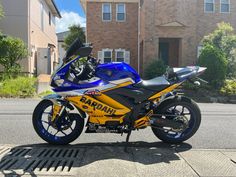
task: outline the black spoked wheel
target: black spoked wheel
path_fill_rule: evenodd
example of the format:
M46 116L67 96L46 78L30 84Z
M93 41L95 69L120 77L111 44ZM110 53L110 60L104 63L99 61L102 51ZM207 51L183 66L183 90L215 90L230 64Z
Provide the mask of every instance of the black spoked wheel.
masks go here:
M163 129L151 127L153 132L158 138L164 142L171 143L180 143L188 139L194 135L198 129L200 125L201 121L201 115L200 110L196 103L192 100L188 99L184 97L178 97L180 98L176 98L168 100L164 103L160 107L156 113L157 114L163 114L162 118L169 119L171 119L178 122L183 123L184 126L180 129L172 129L167 127L163 127L161 128Z
M52 115L53 103L49 100L42 100L37 106L34 111L32 119L34 128L37 133L42 139L51 144L59 145L63 145L68 144L77 139L82 132L84 125L84 119L78 114L73 114L71 113L67 114L63 114L57 121L53 122L51 120Z

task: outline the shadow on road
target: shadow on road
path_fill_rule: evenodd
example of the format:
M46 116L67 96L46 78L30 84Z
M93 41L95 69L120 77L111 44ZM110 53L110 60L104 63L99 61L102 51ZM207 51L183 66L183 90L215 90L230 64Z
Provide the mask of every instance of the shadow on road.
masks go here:
M173 161L181 160L176 152L186 151L192 148L191 144L182 143L184 144L175 145L167 144L159 142L155 143L139 142L130 142L129 144L128 153L124 152L125 143L91 143L62 146L54 146L46 144L37 144L18 146L10 149L9 152L2 155L0 153L0 175L9 176L20 176L25 175L34 176L52 174L65 175L69 175L77 170L79 170L83 167L86 167L95 162L103 163L103 161L108 160L110 162L119 160L120 165L122 166L122 161L139 163L145 165L160 163L169 163Z

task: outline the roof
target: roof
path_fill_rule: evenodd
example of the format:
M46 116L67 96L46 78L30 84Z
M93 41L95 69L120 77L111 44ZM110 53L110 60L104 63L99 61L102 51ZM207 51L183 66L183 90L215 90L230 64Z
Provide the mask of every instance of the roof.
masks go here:
M64 42L65 37L71 32L69 31L63 31L65 32L61 32L56 34L58 39L58 42ZM84 32L86 31L86 28L85 27L81 27Z
M82 5L83 8L86 13L86 2L118 2L133 3L137 3L141 0L79 0Z
M53 15L59 18L61 18L61 15L54 1L55 0L45 0L45 1L49 7L52 12Z
M67 31L63 32L57 33L58 41L60 42L64 42L65 37L69 34L69 31Z

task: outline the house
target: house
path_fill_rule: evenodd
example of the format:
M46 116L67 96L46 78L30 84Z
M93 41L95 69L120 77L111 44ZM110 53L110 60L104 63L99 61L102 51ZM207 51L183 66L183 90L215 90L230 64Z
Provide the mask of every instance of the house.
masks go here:
M67 31L63 32L57 33L58 43L58 48L59 54L58 52L59 61L60 63L63 59L63 57L64 57L66 52L64 48L63 47L64 42L65 38L69 33L69 31Z
M86 36L87 42L93 43L93 54L99 59L103 62L120 61L124 61L130 64L136 68L138 68L138 28L139 4L137 0L127 0L126 2L120 1L124 3L117 3L118 1L114 0L110 1L88 0L80 0L86 12Z
M94 54L100 59L105 62L114 61L124 61L129 63L137 70L141 73L147 63L155 59L161 59L167 64L171 66L179 66L192 65L196 64L203 37L211 32L217 27L217 23L224 21L229 23L236 29L236 1L231 0L154 0L80 0L81 3L86 13L87 21L87 41L94 43Z
M60 18L61 16L54 1L55 0L2 0L1 2L5 13L5 17L0 20L0 28L2 33L16 37L18 37L22 39L28 47L29 53L29 57L21 61L22 71L27 74L32 75L47 74L51 74L55 66L58 62L58 58L57 39L55 25L55 17Z

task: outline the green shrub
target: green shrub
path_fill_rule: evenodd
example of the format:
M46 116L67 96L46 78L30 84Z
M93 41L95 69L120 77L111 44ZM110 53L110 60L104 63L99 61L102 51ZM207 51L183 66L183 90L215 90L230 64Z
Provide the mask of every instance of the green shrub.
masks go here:
M36 80L35 78L23 77L17 77L19 78L12 79L8 79L3 81L0 85L0 97L31 97L35 95L36 91Z
M236 95L236 80L226 80L223 87L220 89L220 93L224 94L225 95Z
M152 60L146 67L144 71L144 78L147 79L151 79L155 77L163 75L166 71L167 66L164 64L163 60L159 59L160 60Z
M18 75L21 69L21 67L19 63L19 61L27 57L28 55L28 50L26 44L20 38L10 37L12 36L8 36L4 37L1 37L0 42L0 65L2 65L4 70L5 79L14 77Z
M223 53L218 49L210 45L206 45L202 50L201 54L199 58L198 65L205 67L207 67L207 69L203 75L201 77L209 82L213 87L218 88L223 85L224 81L226 77L227 67L227 61Z

